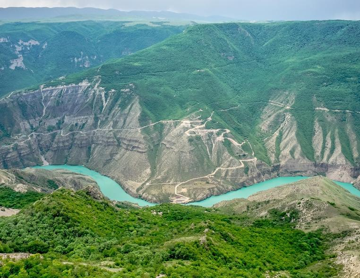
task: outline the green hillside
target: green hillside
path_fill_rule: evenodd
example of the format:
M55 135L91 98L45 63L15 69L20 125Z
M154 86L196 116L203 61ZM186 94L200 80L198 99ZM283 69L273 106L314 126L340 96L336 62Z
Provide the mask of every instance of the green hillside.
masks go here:
M327 251L329 237L318 232L307 233L294 229L294 222L297 218L297 211L288 211L288 218L274 211L266 220L221 214L212 209L174 205L163 205L142 209L123 208L112 204L104 199L94 200L86 190L77 192L61 189L45 197L15 216L0 219L0 252L5 253L18 252L39 253L43 256L34 256L15 262L3 259L0 271L0 277L89 277L157 277L162 274L168 277L265 277L265 275L290 274L294 277L330 277L336 274L339 269L333 262Z
M131 83L136 85L135 93L139 95L143 111L143 124L164 119L178 119L202 108L206 117L215 110L213 125L229 128L238 138L247 138L255 148L256 155L263 160L269 162L262 139L267 135L260 132L258 127L262 111L271 99L284 92L294 95L295 99L290 111L296 122L298 129L296 135L302 150L309 160L314 160L314 150L312 144L315 117L320 113L315 108L320 105L330 110L342 110L334 118L339 123L345 121L356 122L360 120L358 113L351 114L351 119L347 118L345 110L360 111L359 93L359 47L360 23L343 21L315 21L313 22L294 22L263 24L223 24L199 25L187 29L185 33L173 37L155 46L124 59L104 64L99 68L69 78L66 83L78 81L95 76L101 76L101 85L108 90L115 89L119 91ZM347 159L353 163L357 163L348 144L350 136L339 127L342 150ZM325 132L337 132L325 124L326 119L319 115L319 121ZM359 125L353 125L356 135L360 134Z
M297 227L307 231L322 229L336 233L352 230L355 231L360 227L360 199L346 190L342 188L329 179L319 176L311 178L257 193L246 199L236 199L219 203L213 206L224 212L231 214L238 214L245 213L253 216L264 215L273 209L281 211L292 209L299 210Z
M1 207L12 208L18 209L23 208L30 204L31 204L41 198L45 194L41 193L35 192L32 191L23 193L17 192L10 188L0 185L0 205Z
M0 97L7 93L72 73L100 64L111 58L121 58L159 42L174 34L180 33L185 27L168 25L161 22L150 25L127 22L107 22L83 21L81 22L46 23L10 23L0 25ZM20 63L14 64L14 60L23 59Z

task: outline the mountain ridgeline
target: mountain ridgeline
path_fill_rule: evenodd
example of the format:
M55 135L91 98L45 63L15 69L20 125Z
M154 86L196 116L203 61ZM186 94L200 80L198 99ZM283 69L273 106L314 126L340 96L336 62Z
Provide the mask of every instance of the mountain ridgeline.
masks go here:
M47 83L37 88L14 94L0 101L0 158L2 168L32 166L44 163L84 165L111 177L121 183L130 194L158 202L186 202L205 198L280 175L303 175L324 174L333 179L349 182L359 176L359 139L360 101L359 96L360 22L336 21L314 21L259 24L236 23L200 25L190 27L184 32L130 56L103 64L99 67Z
M218 22L226 22L233 21L234 19L221 16L200 16L191 14L179 13L167 11L122 11L114 9L84 8L67 7L47 8L46 7L40 8L12 7L7 8L0 8L0 19L6 22L17 21L33 21L52 22L88 20L117 21L143 21L160 22L158 21L184 22L188 23L192 21L213 23Z
M165 39L172 35L182 32L185 27L184 25L173 26L163 22L159 22L151 24L128 22L104 22L84 21L82 22L68 22L46 23L33 22L27 23L11 23L0 25L0 96L10 92L57 78L98 65L110 59L123 57L148 47Z

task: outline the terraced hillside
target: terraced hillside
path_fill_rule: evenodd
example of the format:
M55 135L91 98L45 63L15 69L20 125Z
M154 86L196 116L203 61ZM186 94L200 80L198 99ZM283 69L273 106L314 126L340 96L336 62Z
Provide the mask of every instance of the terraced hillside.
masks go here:
M130 194L154 201L187 202L238 188L279 175L310 175L319 173L340 181L352 182L359 174L359 121L360 111L359 92L360 22L336 21L315 21L262 24L214 24L193 26L161 43L122 59L113 61L82 73L48 83L34 90L12 95L0 102L0 114L1 142L0 155L3 168L20 167L44 163L85 165L119 181Z
M150 26L144 23L120 22L106 22L82 21L84 22L42 23L35 22L25 23L10 23L0 25L0 97L14 90L21 89L88 68L98 65L112 58L121 58L159 42L174 34L181 33L185 26L172 26L162 22L155 23Z

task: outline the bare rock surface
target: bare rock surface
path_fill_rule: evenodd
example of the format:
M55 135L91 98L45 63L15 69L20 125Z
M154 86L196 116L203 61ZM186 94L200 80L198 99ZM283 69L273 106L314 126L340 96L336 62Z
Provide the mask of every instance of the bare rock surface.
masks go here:
M0 207L0 217L9 217L17 214L21 211L19 209L15 209Z
M259 129L265 136L263 140L271 163L260 160L249 140L237 140L230 130L219 128L210 128L208 124L213 121L216 113L225 111L213 111L205 117L203 111L196 111L181 119L143 123L141 119L143 110L134 84L125 84L120 91L106 89L101 87L101 76L77 84L48 87L41 86L39 90L14 94L0 101L1 118L0 124L7 127L8 136L3 136L0 140L0 168L21 168L38 165L59 164L83 165L115 180L130 194L135 197L140 197L152 202L165 202L184 203L223 193L279 176L311 175L323 174L332 179L351 183L358 177L360 169L347 160L342 151L340 137L336 134L328 135L315 118L313 144L315 151L315 161L309 160L303 152L297 136L297 124L291 112L295 97L293 92L281 92L273 97L263 111L262 121L259 125ZM317 114L329 114L326 118L330 125L336 125L336 117L332 117L332 111L316 109ZM356 136L350 120L347 128L348 136ZM19 184L16 190L26 190L26 185ZM357 156L356 146L352 143L351 147Z

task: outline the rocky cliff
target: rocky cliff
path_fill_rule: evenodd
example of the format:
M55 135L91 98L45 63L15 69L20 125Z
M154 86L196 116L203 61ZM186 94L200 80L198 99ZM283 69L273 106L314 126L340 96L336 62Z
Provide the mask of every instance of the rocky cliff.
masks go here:
M296 124L286 117L277 129L285 131L281 143L281 155L277 161L274 157L272 166L256 158L248 141L238 142L228 129L207 128L207 123L212 120L213 114L204 119L201 114L196 112L181 120L166 120L140 126L141 108L139 99L134 92L135 87L130 84L124 95L117 99L114 92L107 92L98 85L99 80L90 83L85 81L77 85L62 86L53 88L42 88L36 91L14 95L0 102L0 109L3 113L2 121L15 119L6 131L8 136L3 135L0 151L2 168L21 168L29 166L53 164L63 164L84 165L116 180L131 194L153 201L166 201L183 202L201 199L265 180L280 175L313 175L321 172L332 178L348 182L357 175L357 170L344 159L339 163L328 163L324 161L312 162L305 158L296 140ZM270 157L274 156L274 138L277 132L271 138L264 138ZM270 101L262 113L272 115L262 122L261 127L267 126L274 117L267 109L274 104ZM289 155L290 148L298 149L296 154ZM280 112L283 108L276 106Z
M0 102L3 120L15 119L6 131L9 136L3 135L0 153L3 168L19 168L47 164L74 164L87 166L113 178L121 183L129 193L154 201L165 200L170 197L186 202L188 196L193 199L201 199L213 194L219 194L236 188L240 185L253 183L272 176L271 168L243 150L242 145L232 138L230 131L225 129L207 129L206 124L212 118L203 119L195 113L184 119L162 121L143 126L140 125L141 108L138 97L134 93L134 86L130 84L119 99L114 92L107 92L98 85L99 79L91 83L85 81L81 84L49 88L43 88L37 91L14 95ZM234 158L229 152L235 152L239 159ZM225 146L225 141L231 142L230 148Z

